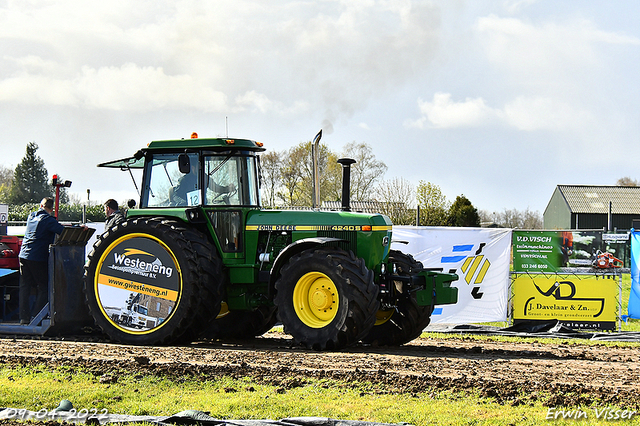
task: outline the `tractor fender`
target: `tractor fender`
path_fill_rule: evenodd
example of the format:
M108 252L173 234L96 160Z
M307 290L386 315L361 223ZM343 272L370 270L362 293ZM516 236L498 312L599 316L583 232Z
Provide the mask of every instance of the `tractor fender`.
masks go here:
M278 255L270 271L269 286L269 292L272 297L276 280L282 267L291 257L308 249L325 245L330 243L343 242L347 242L346 240L337 238L327 237L313 237L311 238L307 238L295 241L283 249Z

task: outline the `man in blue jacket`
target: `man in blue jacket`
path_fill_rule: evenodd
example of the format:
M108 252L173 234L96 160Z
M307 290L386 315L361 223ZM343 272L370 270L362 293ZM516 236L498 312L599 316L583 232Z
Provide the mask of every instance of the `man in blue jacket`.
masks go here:
M28 218L26 229L19 255L20 269L19 312L21 324L29 324L32 317L36 315L45 305L48 299L48 265L49 247L54 241L56 234L60 234L64 230L64 226L59 223L56 218L52 216L53 210L53 199L48 197L42 200L38 211L31 213ZM30 296L32 288L36 288L36 300L34 305L30 310Z

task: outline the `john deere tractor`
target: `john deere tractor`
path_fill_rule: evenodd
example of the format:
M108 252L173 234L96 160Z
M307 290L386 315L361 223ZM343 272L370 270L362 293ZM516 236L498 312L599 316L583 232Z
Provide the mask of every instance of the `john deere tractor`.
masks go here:
M86 266L84 289L89 310L96 323L112 340L128 344L149 345L173 344L200 339L226 339L247 338L264 334L279 320L297 343L316 350L339 349L358 342L382 345L399 345L416 338L428 324L435 304L449 304L457 302L457 288L449 286L458 276L425 269L409 255L390 249L393 225L385 215L350 212L348 196L348 169L353 160L343 161L343 208L339 211L294 211L261 209L259 196L260 176L259 154L265 150L262 143L244 139L195 138L154 141L131 157L98 165L126 170L143 169L138 208L129 208L125 222L105 231L94 246Z

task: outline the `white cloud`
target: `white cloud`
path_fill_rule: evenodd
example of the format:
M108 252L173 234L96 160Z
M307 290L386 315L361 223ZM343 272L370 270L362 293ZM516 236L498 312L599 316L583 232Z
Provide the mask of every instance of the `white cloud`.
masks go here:
M243 110L245 107L256 110L261 113L275 113L279 115L283 115L303 113L309 109L309 107L307 103L303 101L297 101L292 106L288 107L279 102L269 99L265 94L256 92L255 90L251 90L237 97L235 101L237 106L237 110Z
M475 127L490 124L499 116L499 112L487 106L482 98L467 98L462 102L454 102L450 93L435 93L432 102L426 101L419 99L418 104L422 117L416 120L405 122L406 127L413 127L424 128L428 122L432 127L441 128Z
M73 86L70 81L58 80L45 76L27 74L0 80L0 102L13 102L28 105L77 105L77 99L74 94Z
M141 68L133 64L126 64L121 67L104 67L97 69L84 66L74 78L63 79L37 74L26 74L0 80L0 101L12 101L29 105L61 105L120 111L151 111L161 109L179 109L196 105L201 109L207 111L224 111L228 109L225 95L201 84L197 79L188 75L171 76L166 74L162 68L146 67Z
M0 61L0 85L18 84L18 89L4 93L1 100L23 102L21 81L51 80L51 84L39 84L40 94L31 97L31 103L84 105L93 108L146 111L173 106L206 111L238 111L244 108L264 114L308 114L310 104L318 114L344 119L365 108L370 100L401 87L429 66L438 43L439 9L431 3L382 0L345 1L329 0L310 7L306 2L273 2L268 5L250 0L208 2L181 0L174 2L138 1L116 0L102 3L68 0L63 2L9 2L0 15L0 39L12 39L7 59ZM62 100L58 91L60 86L70 91ZM238 105L226 105L226 99L237 100Z
M501 108L495 108L488 106L482 98L467 98L463 101L455 102L450 93L435 93L432 101L425 101L421 99L417 101L421 116L416 119L406 121L404 126L422 128L428 127L453 129L451 128L499 126L513 127L519 130L529 131L540 130L573 131L581 132L594 121L592 114L584 110L576 109L569 104L552 98L540 97L518 97Z
M195 105L206 111L223 111L227 109L226 98L224 94L204 85L196 77L188 75L167 75L162 68L146 67L140 67L134 64L126 64L121 67L105 67L98 69L83 67L81 75L76 83L79 97L85 105L91 108L101 108L115 110L149 111L159 109L179 109Z
M507 124L521 130L530 131L544 129L549 130L582 132L580 131L590 128L594 120L593 116L589 112L582 110L577 110L569 104L551 98L535 97L531 98L523 97L518 97L504 107L504 117Z
M508 71L511 78L524 84L539 84L556 87L571 86L577 75L593 72L593 68L606 66L604 52L609 45L640 45L640 38L600 30L591 21L582 19L560 24L550 21L538 25L515 18L503 18L493 15L484 17L478 18L475 30L485 50L488 60L497 67Z
M506 10L510 13L516 13L529 6L535 4L538 0L506 0L504 3Z

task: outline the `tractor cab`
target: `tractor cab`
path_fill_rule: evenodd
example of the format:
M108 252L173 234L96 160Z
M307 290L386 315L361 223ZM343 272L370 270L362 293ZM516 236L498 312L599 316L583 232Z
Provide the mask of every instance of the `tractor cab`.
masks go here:
M216 152L190 153L148 153L147 164L143 178L144 182L141 197L141 208L203 206L244 206L259 207L257 157L241 151L229 151L221 153Z
M259 208L259 160L257 153L264 150L261 143L244 139L198 138L194 134L191 139L156 141L151 142L148 147L139 151L132 157L100 164L97 167L119 168L130 172L134 169L144 169L140 194L140 209L168 208L179 208L200 206L213 207L227 206Z

